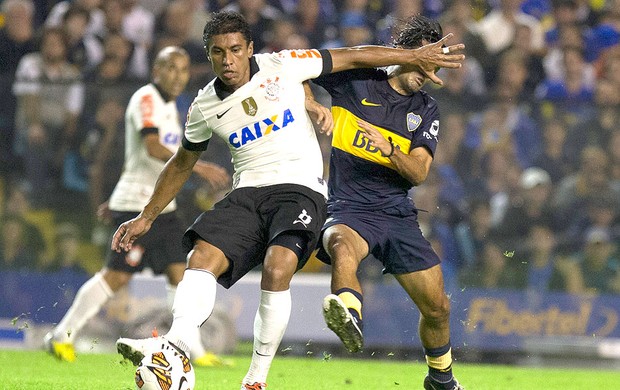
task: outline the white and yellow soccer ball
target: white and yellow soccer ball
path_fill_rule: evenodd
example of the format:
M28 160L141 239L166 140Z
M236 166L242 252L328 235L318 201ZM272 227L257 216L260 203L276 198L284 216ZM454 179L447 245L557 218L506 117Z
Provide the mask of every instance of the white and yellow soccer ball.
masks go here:
M171 348L165 348L161 350L146 354L140 363L136 370L135 379L136 388L140 390L193 390L195 385L195 373L189 360L186 356Z

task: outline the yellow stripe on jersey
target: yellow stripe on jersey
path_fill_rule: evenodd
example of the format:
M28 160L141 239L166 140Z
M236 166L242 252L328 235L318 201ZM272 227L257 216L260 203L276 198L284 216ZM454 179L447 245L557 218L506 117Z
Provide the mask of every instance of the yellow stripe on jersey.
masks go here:
M367 138L363 136L363 132L357 124L358 117L349 111L342 107L334 106L332 112L334 119L334 129L332 141L332 146L362 159L385 166L392 169L396 169L388 157L383 157L378 149L370 145ZM386 138L391 137L395 148L399 148L404 153L409 153L411 145L411 140L386 129L372 125Z

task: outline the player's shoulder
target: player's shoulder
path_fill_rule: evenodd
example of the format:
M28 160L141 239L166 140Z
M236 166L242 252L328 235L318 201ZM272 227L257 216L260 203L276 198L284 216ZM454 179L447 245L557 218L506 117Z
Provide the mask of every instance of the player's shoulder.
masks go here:
M254 58L259 65L275 64L280 65L290 62L294 62L300 60L321 59L323 54L317 49L287 49L276 52L255 54Z
M140 98L144 96L150 96L159 95L159 93L154 85L150 83L143 85L136 90L132 96L132 97L136 98Z
M438 105L436 100L424 90L421 90L417 92L426 110L426 111L433 112L438 111Z

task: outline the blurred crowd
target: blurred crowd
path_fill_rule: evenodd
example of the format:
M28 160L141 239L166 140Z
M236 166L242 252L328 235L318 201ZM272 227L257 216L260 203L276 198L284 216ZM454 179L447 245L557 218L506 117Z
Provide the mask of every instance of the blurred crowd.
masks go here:
M197 91L214 77L203 51L202 29L211 12L227 8L241 12L251 25L256 52L390 43L401 22L417 12L439 20L445 33L455 34L450 43L465 42L467 59L460 70L439 70L444 86L427 84L424 89L439 102L441 113L440 143L427 182L412 191L423 230L443 259L447 282L458 288L475 287L566 291L572 293L620 293L620 0L71 0L0 0L0 227L0 270L79 270L86 273L98 270L111 227L97 221L96 210L108 197L119 176L124 158L124 108L131 94L148 80L154 53L166 45L180 45L189 52L192 62L190 86L178 101L179 110L185 113ZM181 211L189 224L199 210L210 207L216 195L199 183L190 181L180 196ZM230 168L227 146L215 139L203 157ZM327 168L330 138L320 135ZM315 95L325 106L331 102L317 86Z

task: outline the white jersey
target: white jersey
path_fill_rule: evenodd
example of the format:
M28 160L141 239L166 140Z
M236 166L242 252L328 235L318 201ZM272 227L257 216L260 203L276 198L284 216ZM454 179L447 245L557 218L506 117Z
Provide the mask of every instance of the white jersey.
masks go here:
M312 123L305 109L305 94L302 82L320 75L323 69L323 58L318 50L287 50L278 53L254 55L251 60L252 75L250 81L222 100L218 95L218 79L214 80L201 90L190 107L184 135L184 147L191 150L203 150L206 142L214 134L224 139L229 147L234 168L233 188L246 187L258 187L286 183L303 185L326 196L326 188L323 178L323 168L322 155Z
M160 143L173 152L177 150L183 135L175 100L166 102L153 84L147 84L134 93L129 102L125 115L125 160L122 174L111 196L109 203L109 209L116 211L141 211L148 202L154 190L155 184L166 162L149 155L143 140L143 133L158 132ZM177 203L173 200L163 211L163 213L174 211Z

